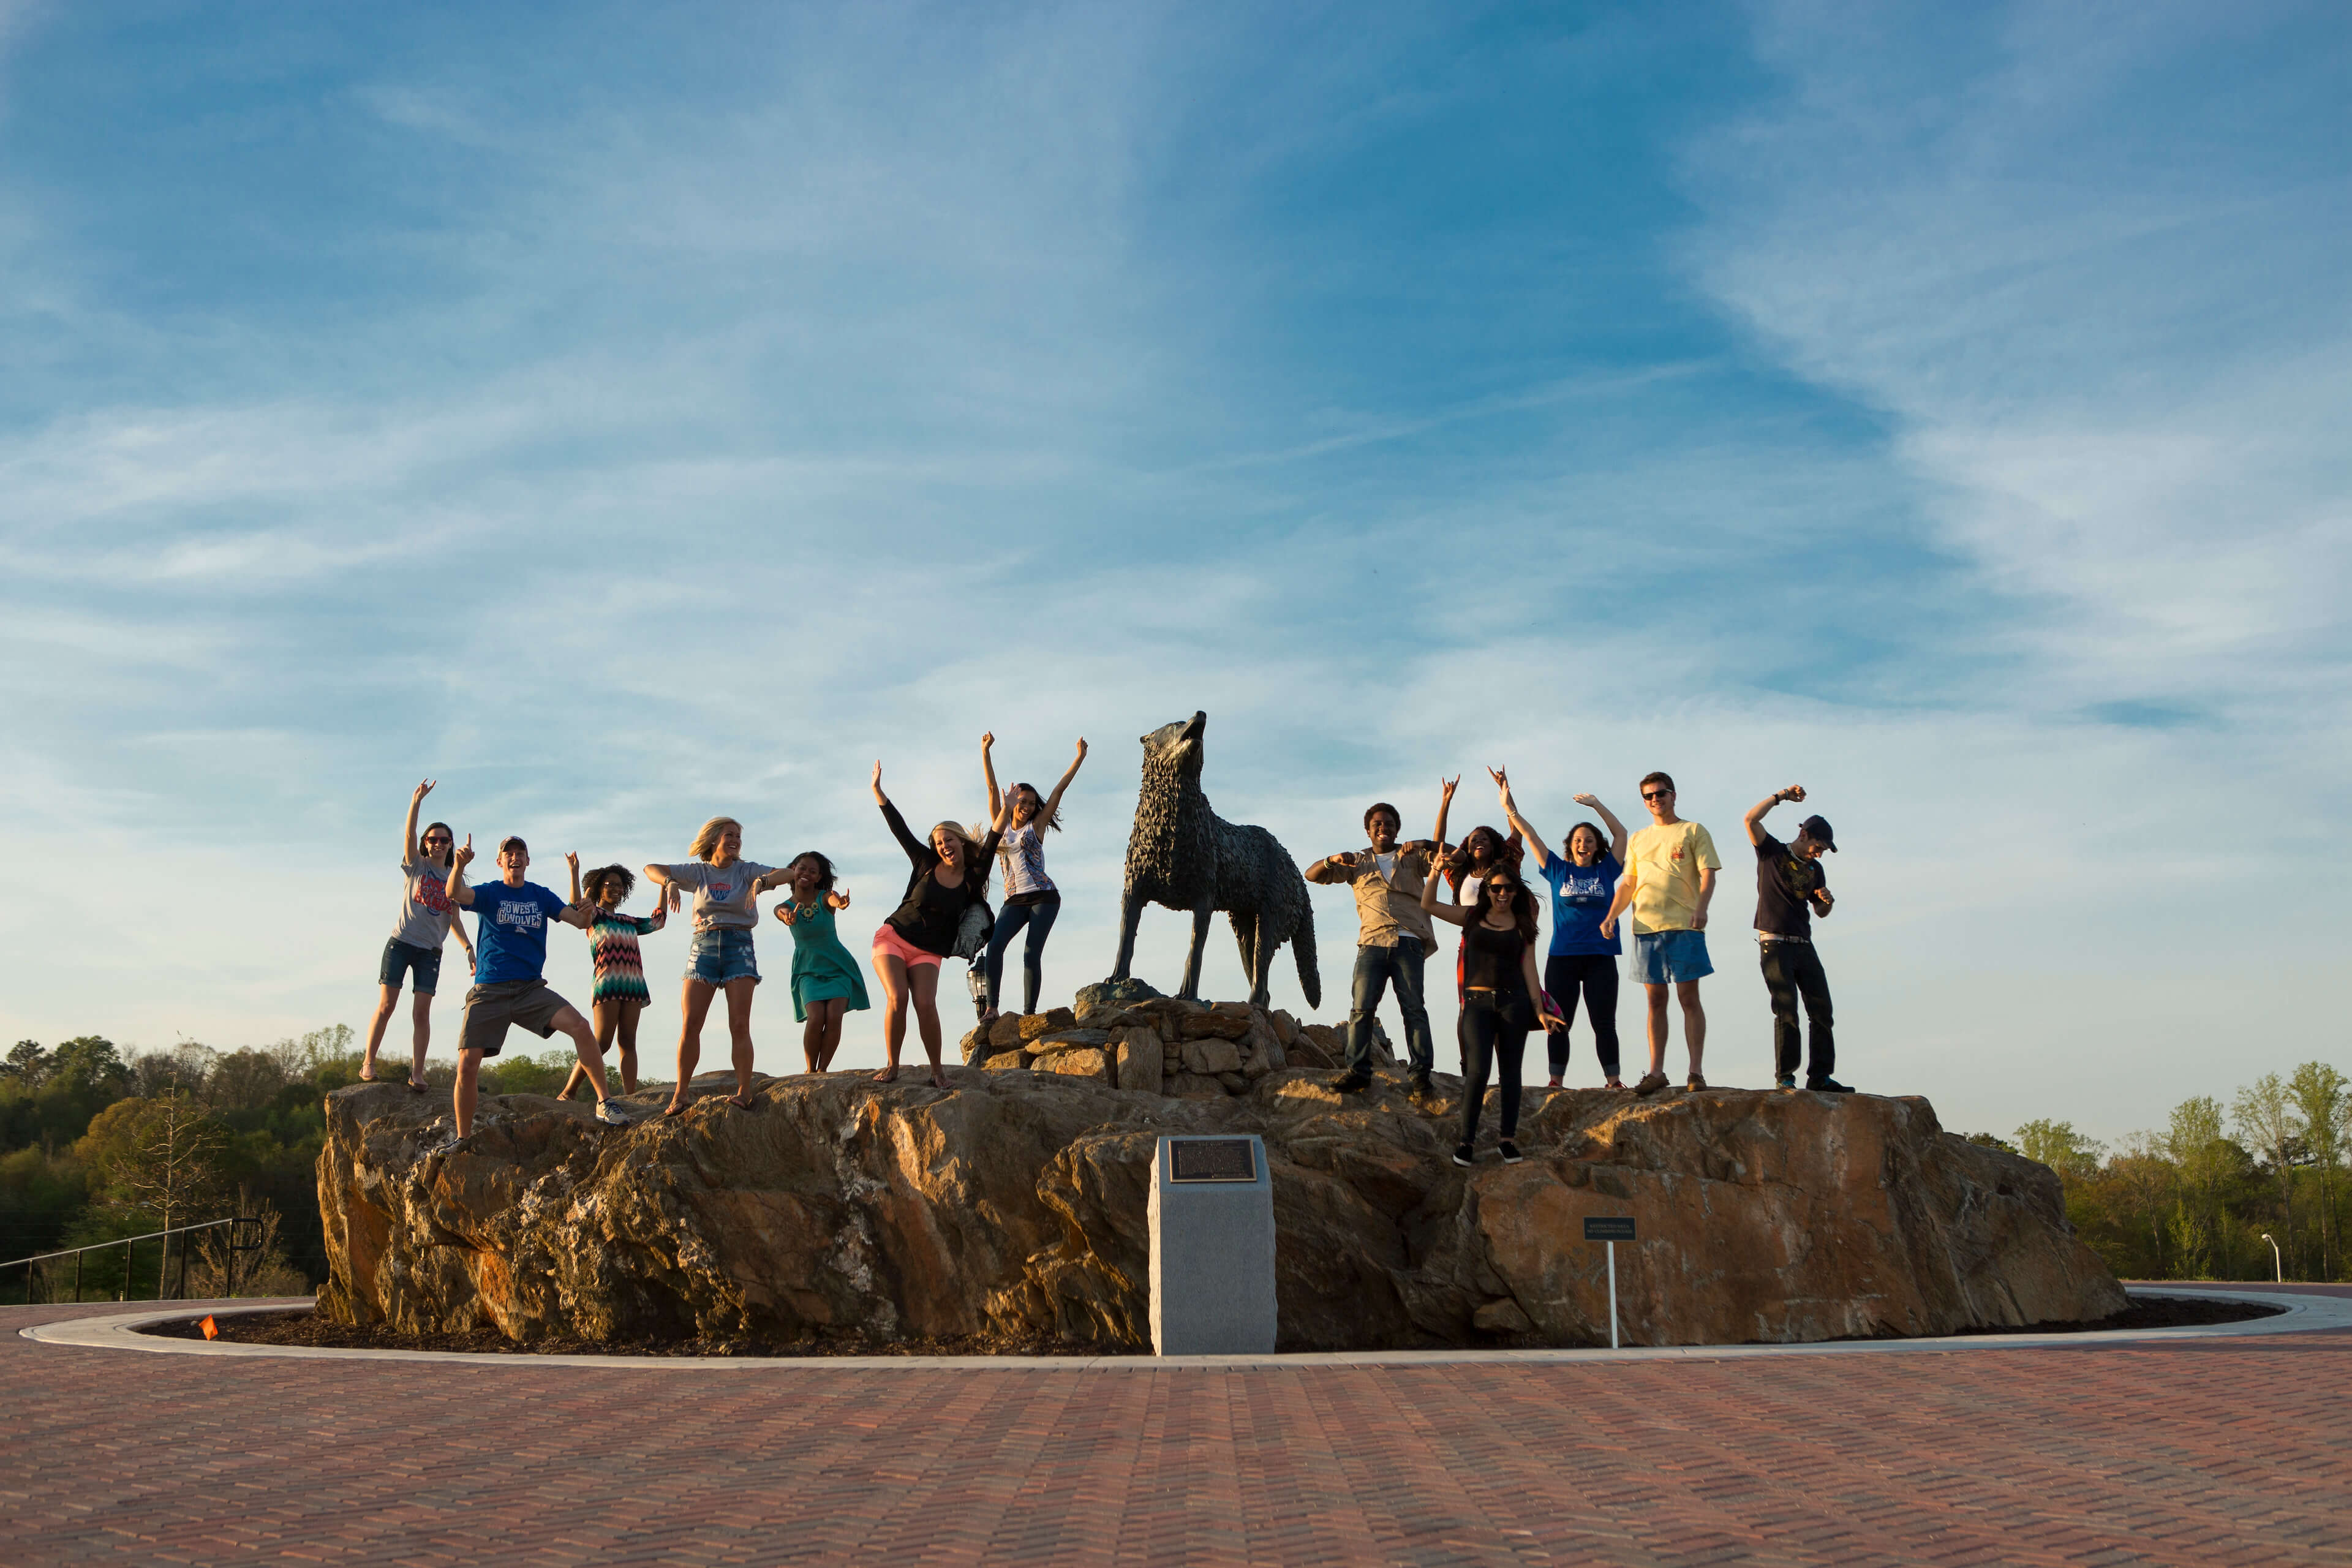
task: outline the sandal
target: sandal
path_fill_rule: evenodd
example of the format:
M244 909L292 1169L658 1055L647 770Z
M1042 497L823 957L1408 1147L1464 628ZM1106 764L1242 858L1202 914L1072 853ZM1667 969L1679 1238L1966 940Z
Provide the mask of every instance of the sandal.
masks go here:
M730 1095L726 1098L726 1103L739 1110L748 1111L756 1110L760 1103L756 1099L747 1100L740 1096Z

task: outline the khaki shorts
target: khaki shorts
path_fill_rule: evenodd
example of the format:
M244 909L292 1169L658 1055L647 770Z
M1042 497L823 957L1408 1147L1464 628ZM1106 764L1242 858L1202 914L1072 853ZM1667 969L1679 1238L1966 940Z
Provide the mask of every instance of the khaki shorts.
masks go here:
M541 979L530 979L472 986L467 994L458 1049L480 1051L485 1058L499 1056L509 1026L527 1027L544 1038L552 1034L554 1018L570 1005Z

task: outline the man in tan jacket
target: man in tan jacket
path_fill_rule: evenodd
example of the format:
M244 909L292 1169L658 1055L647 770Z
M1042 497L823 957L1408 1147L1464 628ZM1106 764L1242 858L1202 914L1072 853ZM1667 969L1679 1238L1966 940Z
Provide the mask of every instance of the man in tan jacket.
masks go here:
M1328 856L1309 865L1303 873L1310 883L1351 885L1361 925L1354 966L1345 1069L1330 1085L1342 1093L1359 1092L1370 1086L1373 1016L1385 991L1393 984L1406 1040L1411 1091L1419 1095L1429 1090L1433 1048L1423 992L1423 965L1434 943L1428 917L1420 908L1420 893L1444 832L1444 811L1442 806L1434 841L1397 842L1402 816L1392 805L1379 801L1364 813L1369 848Z

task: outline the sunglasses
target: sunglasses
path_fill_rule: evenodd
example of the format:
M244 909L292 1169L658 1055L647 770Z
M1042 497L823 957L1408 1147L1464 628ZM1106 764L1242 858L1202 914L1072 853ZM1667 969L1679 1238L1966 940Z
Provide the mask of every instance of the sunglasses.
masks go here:
M452 839L446 835L428 835L423 838L422 842L426 845L446 845L451 843Z
M1517 889L1512 883L1497 881L1486 884L1489 894L1496 897L1507 898L1514 895Z
M1646 791L1643 793L1642 797L1645 802L1653 802L1673 795L1676 792L1670 789L1662 789L1654 791Z

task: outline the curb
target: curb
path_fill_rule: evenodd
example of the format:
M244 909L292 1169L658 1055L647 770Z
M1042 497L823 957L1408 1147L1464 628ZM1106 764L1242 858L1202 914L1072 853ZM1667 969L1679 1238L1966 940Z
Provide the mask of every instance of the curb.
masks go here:
M167 1309L60 1321L20 1329L19 1337L44 1344L165 1354L245 1358L461 1363L478 1367L577 1367L666 1372L775 1373L814 1370L1060 1372L1255 1370L1517 1364L1528 1366L1661 1361L1718 1361L1793 1356L1974 1353L2025 1349L2070 1349L2352 1330L2352 1298L2273 1290L2259 1292L2186 1286L2130 1288L2134 1297L2187 1297L2285 1306L2282 1314L2237 1323L2067 1333L1972 1335L1893 1341L1832 1341L1801 1344L1573 1349L1397 1351L1215 1355L993 1356L683 1357L468 1352L263 1345L172 1339L139 1332L142 1326L190 1317L208 1308L216 1314L282 1310L313 1304L305 1297L217 1302L176 1302Z

